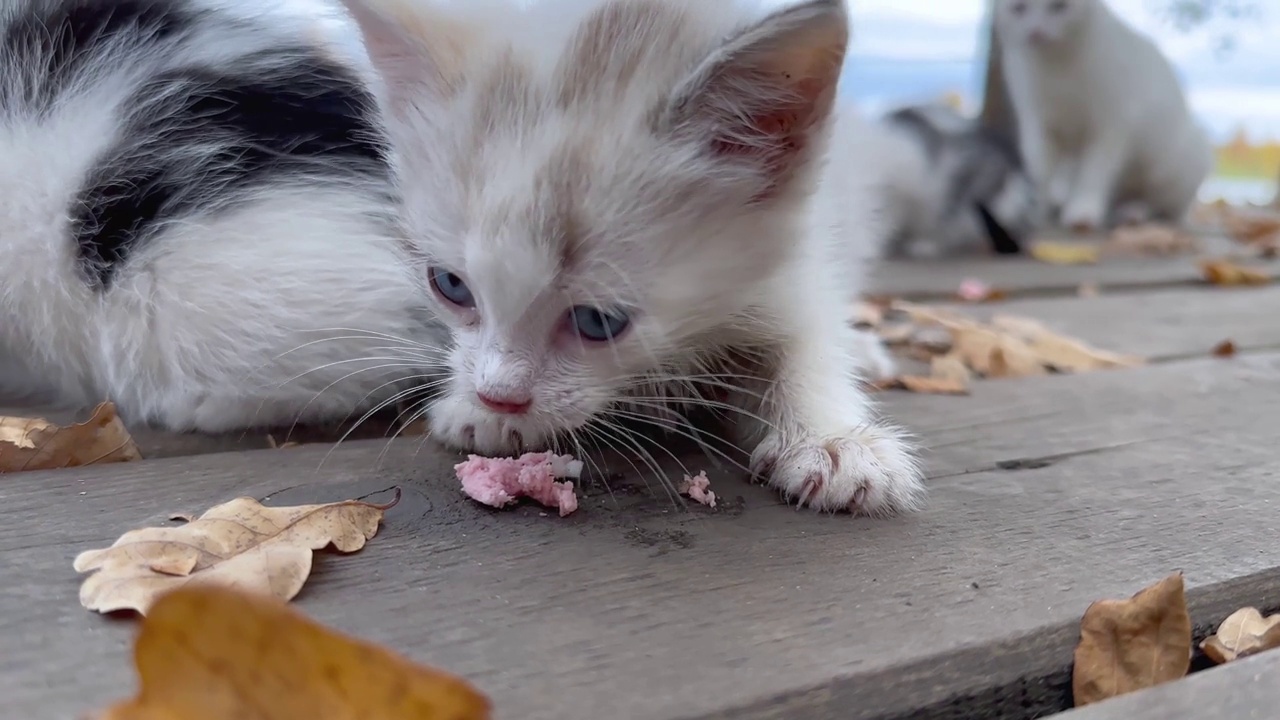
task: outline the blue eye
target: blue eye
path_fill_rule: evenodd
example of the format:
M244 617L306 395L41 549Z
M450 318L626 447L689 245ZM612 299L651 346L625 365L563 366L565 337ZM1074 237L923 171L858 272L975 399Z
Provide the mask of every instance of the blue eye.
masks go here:
M438 267L433 267L428 270L431 285L438 294L449 302L464 308L474 307L475 301L470 290L458 275Z
M575 306L570 310L569 317L572 330L578 336L587 340L600 342L614 340L630 326L630 318L625 312L618 310L607 312L598 308L586 306Z

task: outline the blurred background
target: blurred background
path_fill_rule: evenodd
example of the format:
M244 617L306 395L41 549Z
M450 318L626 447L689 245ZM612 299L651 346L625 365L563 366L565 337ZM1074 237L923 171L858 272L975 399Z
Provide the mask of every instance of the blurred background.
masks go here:
M1206 202L1221 198L1233 204L1269 202L1275 196L1280 172L1280 0L1108 0L1110 6L1137 29L1151 37L1171 60L1184 83L1192 109L1211 134L1218 151L1215 175L1202 187L1201 196ZM878 115L899 105L944 99L968 114L978 114L982 105L989 29L987 0L850 0L855 36L841 91L868 115Z

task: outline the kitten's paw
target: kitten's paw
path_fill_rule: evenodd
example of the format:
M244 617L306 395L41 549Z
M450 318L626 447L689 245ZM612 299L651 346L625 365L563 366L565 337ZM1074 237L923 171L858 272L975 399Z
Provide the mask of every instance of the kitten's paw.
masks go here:
M1077 202L1064 209L1062 216L1062 224L1076 234L1087 235L1094 234L1104 226L1104 214L1101 208L1092 203L1081 203Z
M795 500L799 505L822 511L840 512L847 511L857 515L885 516L918 510L923 506L926 492L922 474L910 445L893 429L880 426L863 426L843 433L824 437L805 435L789 435L776 431L770 432L751 455L751 471L781 492L789 500Z
M1118 225L1140 225L1151 221L1154 216L1152 209L1143 201L1130 201L1119 205L1115 211L1115 220Z

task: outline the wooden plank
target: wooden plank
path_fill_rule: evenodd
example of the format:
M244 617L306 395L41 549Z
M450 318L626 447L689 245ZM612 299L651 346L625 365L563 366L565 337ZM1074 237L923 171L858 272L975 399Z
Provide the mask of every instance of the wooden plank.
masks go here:
M1069 666L1078 615L1097 597L1122 597L1178 568L1186 572L1196 622L1216 621L1240 604L1280 605L1280 543L1275 543L1275 507L1280 504L1280 462L1271 448L1280 393L1280 356L1259 354L1230 363L1198 361L1123 371L986 383L971 397L893 396L888 410L928 439L932 507L914 518L874 521L799 513L725 470L710 472L724 505L685 511L633 473L591 488L579 513L564 520L527 507L503 514L476 507L458 493L449 468L457 457L422 446L420 440L354 443L332 452L316 446L9 476L0 483L0 578L0 693L14 718L64 718L128 692L133 683L126 652L133 624L108 620L79 609L71 560L78 551L107 544L125 530L247 494L283 504L344 499L400 485L406 493L377 538L357 556L323 556L297 604L316 619L465 675L494 697L502 716L530 720L724 718L910 718L916 709L989 687L1059 674Z
M1193 674L1182 680L1056 715L1057 720L1199 720L1215 718L1271 720L1280 714L1280 652L1270 652Z
M1169 289L1088 297L1020 299L976 305L945 305L984 320L995 314L1019 315L1040 320L1052 329L1110 351L1136 354L1154 360L1167 360L1209 355L1218 343L1230 338L1240 350L1280 348L1280 327L1273 309L1280 307L1280 286L1259 288L1222 288L1216 287Z
M1041 262L1026 256L959 258L944 260L886 260L875 263L868 273L866 293L920 299L944 299L953 296L962 281L968 278L979 279L994 287L1016 294L1074 294L1081 285L1092 284L1107 290L1152 288L1198 284L1203 280L1195 257L1222 257L1239 254L1241 247L1222 237L1207 237L1203 253L1167 257L1109 258L1093 265L1058 265ZM1246 262L1276 274L1280 272L1280 260Z

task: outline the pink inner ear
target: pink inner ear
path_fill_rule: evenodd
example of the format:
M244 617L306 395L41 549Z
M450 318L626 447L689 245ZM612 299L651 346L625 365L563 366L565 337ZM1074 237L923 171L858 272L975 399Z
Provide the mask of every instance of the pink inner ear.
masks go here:
M768 186L752 198L753 203L766 200L776 195L780 186L789 178L796 159L807 147L809 134L819 115L820 103L824 93L823 83L812 78L790 83L784 91L781 87L772 107L734 118L729 126L712 140L712 150L717 156L753 159L761 166L768 179Z

